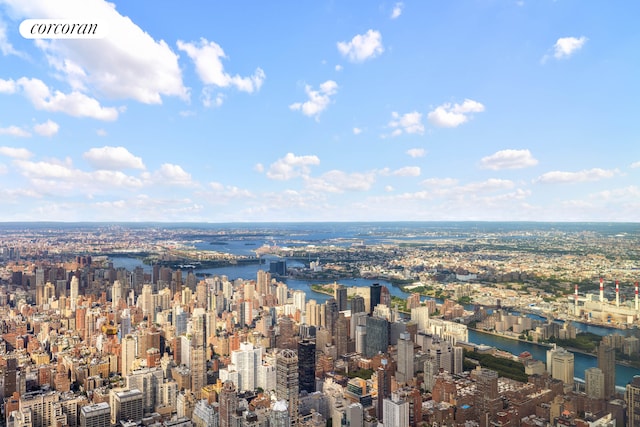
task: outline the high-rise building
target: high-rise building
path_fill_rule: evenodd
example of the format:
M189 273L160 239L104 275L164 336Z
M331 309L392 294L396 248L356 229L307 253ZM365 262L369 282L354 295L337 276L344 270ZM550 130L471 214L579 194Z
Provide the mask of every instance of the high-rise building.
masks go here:
M287 402L283 400L278 400L272 404L271 411L269 415L269 427L289 427L292 425Z
M476 413L482 427L487 427L500 408L501 402L498 386L498 372L488 369L482 368L475 371L476 377L476 392L474 397Z
M238 407L238 398L234 384L230 381L226 381L223 386L219 396L219 427L232 427L232 417Z
M394 393L390 399L388 398L384 399L383 404L384 405L383 412L383 424L386 426L409 426L409 402L400 398Z
M364 353L365 357L372 357L379 353L385 353L387 350L389 342L389 324L386 319L377 317L368 317L366 324L366 336Z
M121 373L124 378L131 372L132 368L133 361L136 356L136 341L132 335L128 335L122 340L121 353Z
M111 402L111 424L119 424L121 420L138 422L142 420L143 416L143 395L141 391L137 389L130 390L112 392Z
M381 298L381 285L377 283L370 285L370 308L369 313L372 314L375 307L379 304L380 304Z
M625 401L627 405L627 426L632 427L640 427L640 376L634 376L627 385L625 391Z
M79 293L79 281L77 277L73 276L71 280L70 287L70 306L72 311L75 311L77 306L77 302Z
M315 382L316 345L315 341L304 339L298 343L298 365L299 385L300 391L307 391L308 393L312 393L316 391Z
M595 367L591 367L585 370L585 379L586 393L588 397L599 399L604 399L604 376L600 368Z
M80 410L80 427L110 427L110 407L108 403L104 402L100 402L100 403L83 406Z
M335 343L337 355L341 356L348 353L348 343L349 321L341 311L338 315L335 326Z
M547 350L547 369L553 378L562 380L567 386L572 386L574 383L574 357L573 353L569 352L565 349L561 347L556 347L554 344L554 348Z
M365 312L365 302L363 297L359 295L355 295L351 300L350 302L351 306L351 311L352 315L356 313Z
M276 384L276 398L279 400L284 400L288 402L288 408L291 421L291 425L297 425L298 413L298 400L299 388L298 365L298 356L295 351L288 349L280 351L276 357L276 369L277 373Z
M238 373L238 382L237 387L240 392L247 391L253 391L257 386L257 371L262 362L262 357L265 349L261 347L255 347L252 343L245 342L240 344L240 348L238 350L234 350L231 355L231 361Z
M615 348L601 343L598 348L597 358L598 360L598 368L601 370L604 377L604 398L611 398L615 393L615 375L616 371L615 358Z
M396 380L400 383L408 383L413 379L414 373L414 344L409 333L406 332L401 334L397 344L397 367Z
M384 400L391 396L391 380L392 374L390 366L387 359L382 359L381 364L376 371L377 377L377 417L379 421L384 419Z
M338 311L342 311L347 310L347 289L342 285L338 285L334 290L334 297L337 303L338 309Z

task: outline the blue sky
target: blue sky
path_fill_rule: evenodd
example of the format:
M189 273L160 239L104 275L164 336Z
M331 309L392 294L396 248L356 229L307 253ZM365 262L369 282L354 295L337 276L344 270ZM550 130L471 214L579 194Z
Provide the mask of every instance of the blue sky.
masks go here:
M572 221L638 221L640 209L640 48L640 31L636 29L640 3L625 1L530 0L422 1L211 2L64 0L0 0L0 221L50 220L71 221L200 221L499 220ZM22 20L43 18L98 22L108 28L102 40L23 39L18 29Z

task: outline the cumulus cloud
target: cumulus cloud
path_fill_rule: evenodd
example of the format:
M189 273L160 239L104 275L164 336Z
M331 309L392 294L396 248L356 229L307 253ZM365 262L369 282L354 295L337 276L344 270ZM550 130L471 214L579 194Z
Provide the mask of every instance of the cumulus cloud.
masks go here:
M510 149L499 151L489 156L483 157L480 162L480 166L484 169L498 170L507 169L519 169L534 166L538 163L538 160L534 158L530 151L527 149L518 150Z
M310 166L317 165L320 163L320 159L314 155L309 155L297 156L292 153L287 153L284 157L271 164L266 174L270 179L279 180L287 180L301 176L308 176L310 172Z
M144 163L140 157L135 156L124 147L105 146L100 148L92 148L83 154L84 159L88 161L91 166L95 169L104 170L141 169L145 169Z
M13 126L3 127L5 128L0 127L0 135L7 135L17 137L30 137L31 135L29 132L19 127L12 125Z
M332 80L328 80L320 85L319 90L313 90L310 85L305 85L305 91L309 99L304 102L297 102L290 105L289 108L295 111L301 111L305 116L318 118L320 113L327 108L331 101L331 96L337 93L338 86L336 82Z
M354 135L360 135L358 134L362 133L362 129L358 128L359 127L354 127L353 130L352 129Z
M454 178L429 178L422 181L421 185L429 187L451 187L457 185L458 180Z
M559 38L554 45L553 50L553 54L554 58L559 59L567 58L573 55L577 51L581 49L588 40L586 37L583 36L578 38L574 37L569 37Z
M438 127L454 128L468 121L471 113L476 113L483 112L485 109L484 105L476 101L466 98L462 104L456 104L446 103L437 107L432 111L428 113L428 119L430 123Z
M410 157L415 158L423 157L426 155L426 151L424 149L420 148L413 148L406 151L406 152Z
M420 176L421 172L420 167L414 166L408 166L393 170L386 168L380 171L379 170L380 175L387 176L404 176L402 177L411 176Z
M640 168L640 161L638 161L633 163L629 166L632 168Z
M161 165L160 169L153 174L153 178L155 182L160 184L179 185L192 185L192 178L190 174L184 170L181 166L169 163L165 163Z
M23 57L25 56L21 52L17 51L9 41L6 34L6 24L0 19L0 52L5 56L10 55L14 55Z
M394 129L391 134L393 136L398 136L404 133L413 134L424 134L424 126L422 123L422 114L416 111L401 115L396 112L392 112L392 119L389 123L388 126Z
M338 170L332 170L323 174L318 178L308 178L306 181L307 188L311 190L327 193L342 193L346 191L366 191L370 189L375 181L375 172L357 173L349 173Z
M202 94L201 98L203 106L207 108L215 107L219 107L223 104L224 100L224 94L220 93L214 93L208 86L202 89Z
M41 136L45 136L50 137L58 133L59 129L59 125L51 120L47 120L46 122L39 124L34 125L34 131Z
M57 3L54 8L48 0L34 0L27 2L19 0L6 0L5 3L11 7L13 15L19 18L42 18L96 20L108 26L108 35L102 39L80 40L40 40L36 45L45 52L51 66L63 75L75 90L83 91L87 88L94 88L110 98L123 99L133 99L143 103L158 104L162 102L162 96L177 96L188 100L188 89L183 85L182 74L178 61L178 55L162 40L156 41L129 18L120 14L113 3L102 0L73 0Z
M382 37L380 32L370 29L364 34L354 36L351 41L345 42L338 42L337 47L340 53L350 61L356 63L362 62L368 59L374 58L384 52L384 48L382 44Z
M178 49L185 52L194 62L198 76L204 84L217 86L222 88L233 87L241 91L251 93L260 89L266 77L265 73L261 68L257 68L252 76L231 75L225 72L222 59L227 58L223 50L217 43L201 38L199 43L178 41L177 43Z
M15 159L19 159L24 160L29 159L33 154L28 150L24 148L18 148L2 146L0 148L0 155L1 155Z
M17 88L16 82L12 79L4 80L5 79L0 79L0 93L11 94L16 92Z
M593 169L583 170L577 172L555 171L548 172L535 179L535 182L546 184L555 184L574 183L598 181L604 179L613 177L619 173L618 169L611 170L607 170L599 168L591 168Z
M31 102L36 109L54 112L62 112L69 115L77 117L88 117L100 120L109 121L117 120L118 115L118 109L110 107L102 107L97 100L77 91L73 91L68 94L57 91L52 92L44 82L36 78L30 79L23 77L16 82L22 89L25 95Z
M399 17L402 13L404 5L402 2L397 2L394 6L394 7L390 16L391 19L395 19Z

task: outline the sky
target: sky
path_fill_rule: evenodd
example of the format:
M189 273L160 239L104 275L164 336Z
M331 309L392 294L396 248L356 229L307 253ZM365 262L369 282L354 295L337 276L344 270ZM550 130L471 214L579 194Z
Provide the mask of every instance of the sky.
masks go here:
M505 221L640 221L640 57L639 2L580 0L340 1L237 1L215 2L64 0L0 0L0 221L146 221L187 222L468 220ZM99 23L102 38L26 38L19 29L25 19L60 19L81 23Z

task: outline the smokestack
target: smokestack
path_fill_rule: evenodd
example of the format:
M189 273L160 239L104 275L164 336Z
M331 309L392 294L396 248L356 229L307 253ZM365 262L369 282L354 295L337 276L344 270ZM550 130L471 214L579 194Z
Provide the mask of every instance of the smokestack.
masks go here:
M604 290L603 279L604 278L600 277L600 301L601 303L604 302Z
M616 306L619 307L619 301L620 303L619 296L619 284L617 279L615 282L616 301Z
M635 310L638 311L639 309L638 291L638 282L635 282Z

